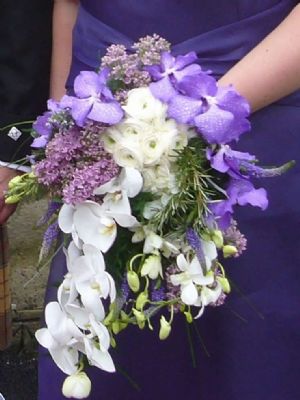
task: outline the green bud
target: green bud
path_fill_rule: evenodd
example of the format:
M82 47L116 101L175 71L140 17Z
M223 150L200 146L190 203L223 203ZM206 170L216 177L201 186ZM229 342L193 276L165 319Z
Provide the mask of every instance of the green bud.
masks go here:
M106 317L103 322L105 326L108 326L113 322L114 318L114 311L112 308L111 310Z
M232 245L225 245L223 248L223 254L225 258L226 258L236 255L238 251L236 247Z
M140 329L143 329L145 325L146 318L143 312L139 311L135 309L133 309L133 312L136 318L137 323Z
M15 188L15 186L19 186L19 185L23 179L24 178L20 175L17 175L17 176L10 180L8 184L8 189L11 190Z
M119 333L121 329L120 330L120 325L119 321L114 321L112 324L112 330L114 334L118 334Z
M167 321L166 320L164 316L161 316L160 321L160 325L159 338L160 340L164 340L167 339L170 334L171 330L171 326L169 322Z
M222 248L224 244L223 235L221 231L220 230L216 230L212 232L212 239L218 249L220 249Z
M192 323L193 322L193 318L192 314L188 311L186 312L184 312L185 318L186 316L186 320L188 323Z
M21 199L21 196L19 195L12 195L5 198L5 203L8 204L14 204L18 203Z
M133 292L138 292L140 287L139 277L135 271L130 270L130 271L127 272L127 278L128 284L130 288Z
M111 346L114 348L116 348L116 343L115 339L111 336L110 341Z
M122 309L120 313L121 320L122 322L126 322L126 324L129 320L129 317Z
M138 310L142 310L145 304L147 303L148 299L148 293L149 292L145 291L139 294L136 300L136 309Z
M220 284L222 288L225 293L230 293L231 289L229 282L227 278L218 276L217 279L217 280Z

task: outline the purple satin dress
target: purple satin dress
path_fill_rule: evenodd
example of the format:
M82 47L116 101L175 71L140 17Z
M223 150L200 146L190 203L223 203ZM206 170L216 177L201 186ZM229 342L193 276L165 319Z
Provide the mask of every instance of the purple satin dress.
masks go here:
M251 119L253 129L240 140L238 147L257 155L263 165L280 164L292 159L298 160L297 166L285 176L261 182L269 190L270 204L268 211L246 208L238 211L241 231L248 237L248 250L241 258L229 262L227 266L230 277L237 286L224 307L208 308L197 324L198 333L193 326L188 327L182 318L178 318L167 341L160 342L156 334L146 330L138 332L130 328L118 336L118 348L111 352L119 372L111 375L91 367L89 374L94 384L90 400L148 400L159 399L212 400L299 400L300 394L300 180L300 91L254 114ZM107 46L113 43L122 43L128 46L139 37L147 34L158 33L173 43L175 52L180 54L193 50L197 52L202 66L212 70L218 78L222 75L281 22L298 2L290 0L160 0L143 1L139 0L83 0L74 32L73 63L67 85L71 88L74 77L81 70L94 69ZM39 400L62 400L61 387L64 377L44 350L40 354L39 375ZM46 301L55 299L56 291L54 284L61 279L65 269L63 255L58 255L51 268Z

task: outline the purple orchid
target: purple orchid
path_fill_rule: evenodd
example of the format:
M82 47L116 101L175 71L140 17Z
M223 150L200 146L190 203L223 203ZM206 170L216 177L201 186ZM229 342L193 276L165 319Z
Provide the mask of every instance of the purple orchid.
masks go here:
M53 99L49 99L47 103L48 111L41 116L37 117L37 119L33 125L33 128L39 136L34 139L30 147L37 148L44 148L50 140L52 133L53 127L49 121L53 114L58 113L61 109L60 104Z
M226 191L228 199L224 200L211 204L210 208L211 210L218 220L218 224L221 229L226 229L230 224L231 220L231 216L233 212L233 206L236 205L244 206L248 204L254 206L259 207L264 211L268 206L268 201L266 189L262 188L256 189L250 181L245 179L231 179L228 187Z
M231 149L230 145L221 145L219 149L215 153L212 149L208 148L206 152L207 159L210 161L212 168L220 172L224 173L228 173L231 177L236 178L240 178L244 177L241 168L244 165L253 165L250 163L255 161L256 157L248 153L236 151ZM243 170L246 172L246 169Z
M246 119L250 112L250 107L246 100L235 91L232 86L225 88L218 87L216 80L211 76L204 72L200 72L194 76L185 76L178 85L178 87L182 94L178 96L173 97L169 103L168 113L170 117L175 119L179 122L188 123L197 127L199 131L208 142L214 144L223 144L231 142L233 140L238 140L239 136L250 129L250 122ZM188 103L195 104L194 113L190 112L187 120L187 114L185 110L181 111L184 102ZM198 105L198 110L195 106Z
M249 153L232 150L229 145L223 145L215 152L211 149L207 149L206 153L207 157L211 164L211 167L220 172L227 173L232 177L237 179L242 178L248 178L252 177L261 178L278 176L284 173L294 165L293 161L287 163L279 167L271 168L263 168L255 165L256 159L255 155L250 155Z
M194 63L198 58L195 52L190 52L185 55L180 55L175 57L169 52L162 52L160 65L155 65L147 67L146 68L155 82L150 84L150 88L154 96L164 102L169 102L170 99L178 94L176 88L178 83L181 82L184 77L197 75L201 71L201 67L197 64Z
M109 69L105 68L98 73L91 71L82 71L76 78L74 82L74 90L76 97L70 96L64 96L61 101L61 107L71 109L71 114L78 126L83 126L86 120L89 119L93 121L111 124L116 124L122 119L123 115L122 109L118 102L114 99L113 95L107 85L107 81L109 73Z
M52 132L52 127L50 123L49 124L49 119L52 115L53 114L49 111L38 117L33 125L33 128L35 131L39 136L34 139L31 145L31 147L36 148L43 148L46 146L50 139Z

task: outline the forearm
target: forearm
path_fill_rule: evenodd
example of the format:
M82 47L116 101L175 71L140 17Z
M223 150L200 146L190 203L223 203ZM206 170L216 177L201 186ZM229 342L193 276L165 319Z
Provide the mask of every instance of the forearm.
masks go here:
M53 44L51 68L51 79L50 92L51 98L58 100L65 94L65 84L69 71L72 54L72 31L76 19L79 2L78 0L56 0L54 4L53 19Z
M219 81L220 85L225 85L232 84L241 94L247 98L250 103L253 112L264 107L300 88L300 4L294 8L294 9L284 21L247 55L222 77Z

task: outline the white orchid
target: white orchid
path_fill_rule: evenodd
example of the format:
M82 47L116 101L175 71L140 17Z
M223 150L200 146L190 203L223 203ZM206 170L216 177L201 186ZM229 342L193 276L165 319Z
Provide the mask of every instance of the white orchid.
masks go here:
M86 373L82 372L78 372L66 378L63 384L62 391L63 395L67 398L80 399L84 399L88 397L91 391L91 382Z
M78 247L82 247L82 243L89 244L94 246L103 252L107 252L114 242L117 234L117 224L123 227L131 227L137 223L136 219L131 214L130 207L128 203L128 198L126 201L126 196L120 196L118 202L108 201L104 201L103 206L93 201L86 201L80 204L74 205L64 204L61 209L59 214L58 221L61 230L66 233L71 233L74 241Z
M160 274L161 278L163 276L162 271L162 267L161 258L160 254L152 254L146 259L142 266L141 272L141 276L149 276L150 279L157 279Z
M204 286L212 284L214 282L214 278L213 274L209 272L205 275L204 275L202 267L196 255L190 263L189 263L182 253L177 256L177 265L181 272L170 276L171 281L174 286L180 285L181 293L181 299L185 304L190 305L197 305L198 300L199 296L198 286Z
M103 255L98 249L90 245L83 245L83 250L84 254L76 259L72 267L72 274L76 288L81 297L81 300L84 306L89 312L96 316L98 320L103 320L105 316L104 308L101 300L110 297L111 302L115 301L116 293L115 284L113 278L105 270L105 264Z
M78 352L75 345L76 343L81 341L83 337L82 333L75 324L62 310L58 302L49 302L45 309L45 317L47 328L43 328L38 330L35 335L39 343L49 351L54 361L63 372L69 375L73 374L77 371L78 357Z

